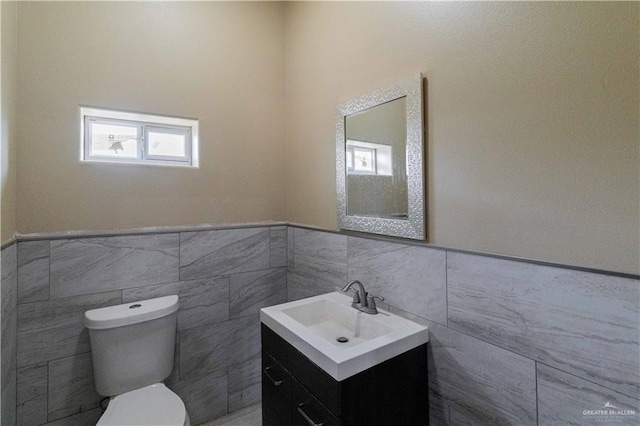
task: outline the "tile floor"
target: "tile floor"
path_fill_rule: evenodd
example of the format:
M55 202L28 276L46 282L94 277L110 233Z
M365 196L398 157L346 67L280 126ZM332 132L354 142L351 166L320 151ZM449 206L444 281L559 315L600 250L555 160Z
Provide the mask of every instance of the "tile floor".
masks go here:
M236 411L225 416L202 424L200 426L262 426L261 415L261 404L259 403L240 410Z

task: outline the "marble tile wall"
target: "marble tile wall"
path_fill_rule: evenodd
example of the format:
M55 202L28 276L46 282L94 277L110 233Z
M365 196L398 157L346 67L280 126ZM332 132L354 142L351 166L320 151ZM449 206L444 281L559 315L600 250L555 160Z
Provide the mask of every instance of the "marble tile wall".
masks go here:
M634 399L592 382L539 363L537 367L539 425L545 425L562 424L566 425L603 424L611 423L624 426L638 425L638 401ZM606 408L607 414L595 414L588 411L596 411L605 409L605 403L613 408ZM614 410L615 414L610 414L608 410ZM630 411L635 411L636 415L631 414Z
M174 369L166 383L185 401L193 426L261 401L259 311L261 307L286 301L287 228L283 225L231 229L105 237L77 238L19 242L2 252L2 425L94 425L101 414L100 403L102 397L95 392L88 334L82 323L85 310L178 293L180 300ZM15 356L4 356L12 350ZM13 346L4 342L13 339Z
M358 279L366 284L367 292L384 297L387 304L403 308L408 311L444 325L447 325L446 302L446 255L444 251L425 247L411 246L399 243L391 243L348 236L348 280Z
M0 252L1 275L0 294L0 315L1 319L0 336L1 343L0 366L1 398L0 425L11 425L16 423L17 374L17 340L16 335L18 290L17 289L18 266L17 253L17 244L13 243Z
M146 235L31 241L17 243L2 251L2 424L41 425L94 425L101 414L99 395L94 390L88 334L82 326L82 315L87 309L172 294L180 295L175 367L166 383L185 400L194 425L260 401L260 375L259 307L337 290L349 280L359 278L372 293L386 297L382 307L430 326L429 363L430 414L433 425L596 425L613 418L589 414L604 407L616 407L615 424L640 424L640 354L639 350L640 282L636 277L622 277L409 244L289 226L261 227Z
M640 400L640 371L637 366L640 355L638 343L639 330L638 326L640 291L637 281L626 278L606 276L585 272L457 253L448 253L449 293L449 319L451 327L562 370L583 377Z
M431 333L429 348L429 387L431 424L439 425L597 425L609 420L621 424L640 424L640 281L637 277L611 275L481 255L353 236L289 226L287 230L287 298L292 300L332 291L352 279L360 279L370 292L384 296L389 310L429 326ZM586 415L584 410L599 410L608 403L628 414L602 417Z

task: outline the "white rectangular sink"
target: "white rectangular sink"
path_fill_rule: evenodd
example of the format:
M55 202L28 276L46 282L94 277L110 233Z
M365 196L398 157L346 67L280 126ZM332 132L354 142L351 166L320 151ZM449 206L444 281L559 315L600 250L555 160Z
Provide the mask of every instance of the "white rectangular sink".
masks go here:
M429 341L429 331L427 327L380 309L377 316L361 312L351 307L351 297L338 291L261 309L261 321L320 367L337 381L341 381L356 374L423 344Z

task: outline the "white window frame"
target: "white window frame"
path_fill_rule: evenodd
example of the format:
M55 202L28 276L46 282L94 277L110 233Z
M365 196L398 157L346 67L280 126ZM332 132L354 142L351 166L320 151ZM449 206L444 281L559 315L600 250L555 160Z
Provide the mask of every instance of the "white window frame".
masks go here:
M80 160L84 162L95 162L121 164L155 165L198 168L199 164L198 145L198 120L194 119L156 115L141 113L81 106L80 110L81 120L81 145ZM138 127L138 133L140 137L136 158L131 158L102 155L94 155L91 150L92 146L90 126L91 123L119 124L125 126ZM148 132L159 131L163 133L185 135L185 156L172 156L150 155L148 147Z

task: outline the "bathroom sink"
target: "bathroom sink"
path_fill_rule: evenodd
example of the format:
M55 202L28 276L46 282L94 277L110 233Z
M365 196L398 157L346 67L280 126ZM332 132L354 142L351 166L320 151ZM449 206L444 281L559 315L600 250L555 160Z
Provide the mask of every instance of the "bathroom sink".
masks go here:
M380 309L377 316L361 312L351 307L351 297L338 291L261 309L261 321L311 360L336 380L341 381L358 373L425 343L429 340L428 328Z

